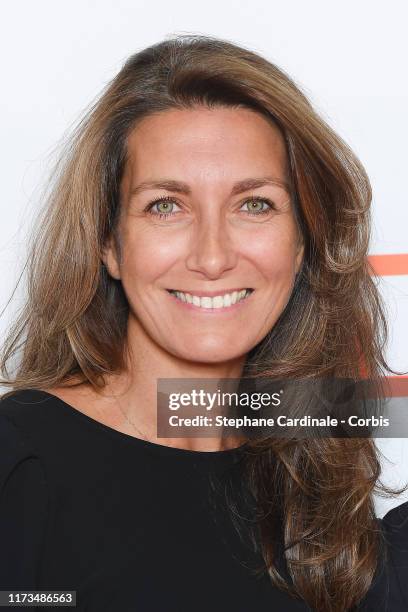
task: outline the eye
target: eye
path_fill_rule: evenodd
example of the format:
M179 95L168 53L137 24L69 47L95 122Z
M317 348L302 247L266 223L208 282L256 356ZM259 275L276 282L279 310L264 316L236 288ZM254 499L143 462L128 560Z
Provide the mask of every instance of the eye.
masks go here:
M177 211L174 211L174 206L177 206L177 204L172 196L164 196L151 201L145 209L145 211L152 215L161 218L166 218L175 215ZM276 208L273 202L267 198L259 196L252 196L246 200L242 206L248 205L249 209L242 211L251 216L257 216L270 213L272 209L276 209Z
M174 209L175 200L170 196L164 196L149 203L145 210L154 216L158 216L160 218L165 218L174 214L173 207Z
M265 214L269 213L272 209L275 209L275 206L273 202L267 198L259 196L252 196L245 201L243 205L244 206L249 204L248 208L245 212L251 215L256 215ZM265 209L262 205L266 204Z

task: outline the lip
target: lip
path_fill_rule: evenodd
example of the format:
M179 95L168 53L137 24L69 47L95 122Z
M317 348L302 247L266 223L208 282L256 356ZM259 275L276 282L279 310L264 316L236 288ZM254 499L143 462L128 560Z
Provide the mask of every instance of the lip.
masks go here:
M181 307L200 314L222 315L227 314L243 307L247 301L251 299L254 290L244 299L239 301L234 304L220 308L208 308L197 306L193 304L188 302L184 302L179 299L168 290L166 292L169 297L176 303ZM212 295L206 294L201 293L200 297L210 297L223 294L217 293L212 293ZM235 289L231 291L236 291L239 289ZM199 294L192 294L195 295Z
M244 289L251 289L253 293L253 288L247 287L235 287L237 288L225 289L227 290L209 291L206 292L202 291L185 290L179 289L167 289L168 292L173 291L178 291L199 297L209 297L222 296L226 294L230 294L236 291L240 291Z

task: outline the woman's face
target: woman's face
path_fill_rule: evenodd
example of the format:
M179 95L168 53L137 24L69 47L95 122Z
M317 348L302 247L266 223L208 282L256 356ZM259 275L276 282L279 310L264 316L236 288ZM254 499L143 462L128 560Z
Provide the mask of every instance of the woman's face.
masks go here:
M145 118L137 125L128 138L128 160L121 186L121 216L119 227L121 259L111 240L105 251L104 260L111 275L121 281L130 306L129 330L138 341L144 338L176 357L191 361L207 363L225 362L242 357L265 337L274 325L290 298L296 273L300 267L303 253L285 180L286 154L283 138L277 128L256 112L242 108L198 108L188 110L170 110Z

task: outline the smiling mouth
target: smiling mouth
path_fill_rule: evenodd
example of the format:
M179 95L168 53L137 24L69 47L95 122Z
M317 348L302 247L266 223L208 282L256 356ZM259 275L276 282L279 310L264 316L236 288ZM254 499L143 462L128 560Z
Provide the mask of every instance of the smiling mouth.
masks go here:
M207 309L217 309L230 307L246 299L255 290L251 288L247 288L245 289L237 290L227 293L211 296L199 296L191 293L174 290L166 290L171 294L181 301L199 307Z

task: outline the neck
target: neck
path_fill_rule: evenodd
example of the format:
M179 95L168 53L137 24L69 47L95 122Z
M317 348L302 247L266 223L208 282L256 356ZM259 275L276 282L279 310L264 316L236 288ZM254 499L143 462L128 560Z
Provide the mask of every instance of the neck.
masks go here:
M121 410L127 415L128 421L136 426L140 432L144 432L149 440L160 444L193 450L215 451L236 447L243 443L243 436L227 437L200 438L196 437L157 438L157 397L158 379L168 378L193 379L237 379L241 377L246 355L227 362L204 363L185 360L173 355L166 351L145 334L143 329L138 325L132 325L130 321L125 349L126 360L126 371L107 377L107 385L105 392L109 395L115 395L120 403ZM233 390L229 384L228 391ZM216 380L218 389L220 384Z

